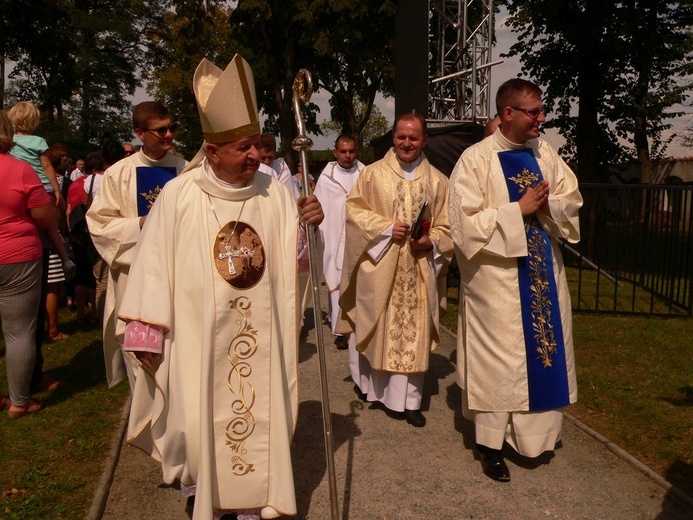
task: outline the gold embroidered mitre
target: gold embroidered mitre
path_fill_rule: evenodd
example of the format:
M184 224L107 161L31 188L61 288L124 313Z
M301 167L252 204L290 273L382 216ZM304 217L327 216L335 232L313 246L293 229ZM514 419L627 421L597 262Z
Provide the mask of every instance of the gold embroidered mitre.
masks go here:
M259 134L260 130L253 74L249 65L238 53L223 71L204 57L195 71L193 82L193 89L196 97L201 124L206 142L216 144L223 143Z

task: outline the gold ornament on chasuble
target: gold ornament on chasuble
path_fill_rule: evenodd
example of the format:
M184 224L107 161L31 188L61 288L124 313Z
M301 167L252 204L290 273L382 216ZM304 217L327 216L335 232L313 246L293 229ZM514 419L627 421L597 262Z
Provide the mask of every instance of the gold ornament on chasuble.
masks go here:
M146 199L148 204L146 209L150 210L157 198L161 192L162 188L160 186L156 186L155 188L145 192L141 192L138 194Z
M254 371L250 360L258 350L257 332L249 321L252 316L251 303L246 297L239 297L229 302L230 308L238 328L236 334L228 346L227 358L231 366L227 382L229 390L233 396L230 408L232 417L226 428L226 445L231 449L232 455L231 460L233 473L238 476L242 476L254 471L253 464L246 460L247 450L245 446L246 441L253 433L256 421L252 411L255 401L255 387L248 381Z
M261 239L252 226L244 222L231 221L222 227L218 234L214 243L213 255L216 268L221 277L231 286L237 289L248 289L256 285L262 277L265 269L265 261Z
M400 246L398 262L390 305L387 312L388 326L387 366L389 371L403 373L415 371L417 362L418 342L426 339L421 337L422 327L426 322L424 314L427 307L425 289L419 275L417 262L407 242ZM413 224L424 202L425 189L421 182L399 179L395 185L395 220Z
M551 319L552 310L549 295L548 269L546 263L546 248L552 245L547 244L544 237L535 226L531 226L528 238L528 264L531 281L531 299L530 304L533 326L533 333L537 346L538 357L542 362L544 368L552 367L552 357L557 353L557 344L555 340L554 329Z
M530 286L531 292L530 306L532 315L533 336L538 346L536 350L544 368L552 367L552 357L557 353L557 344L555 340L554 327L551 321L552 310L549 295L548 269L546 264L547 247L551 247L537 227L540 225L535 216L525 217L525 229L527 236L528 255L527 259L531 282ZM540 180L540 175L524 168L519 174L508 179L519 186L519 193L523 194Z

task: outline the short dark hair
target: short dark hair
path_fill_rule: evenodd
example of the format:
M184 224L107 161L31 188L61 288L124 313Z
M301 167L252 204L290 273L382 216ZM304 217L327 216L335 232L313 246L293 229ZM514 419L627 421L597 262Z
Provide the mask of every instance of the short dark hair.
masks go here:
M169 110L161 103L157 101L145 101L135 106L133 110L133 128L138 129L146 129L149 121L154 118L163 119L171 116Z
M265 132L260 135L260 139L258 147L259 149L276 151L276 141L274 136L270 133Z
M91 152L87 154L84 160L85 164L85 174L92 174L94 170L100 171L104 171L104 160L101 152Z
M498 114L502 114L503 110L506 106L515 106L519 103L522 96L529 94L541 97L542 93L541 89L533 83L527 80L519 78L513 78L503 83L498 89L496 96L496 106Z
M392 130L394 134L396 128L400 121L418 121L422 128L424 135L427 135L427 126L425 118L421 114L415 113L403 113L396 117Z
M120 142L113 139L105 139L102 144L102 154L103 160L107 166L114 164L120 160L125 156L125 152L123 146Z
M341 140L353 143L355 145L356 145L356 141L355 140L351 135L345 134L341 134L336 138L334 146L337 150L339 141Z

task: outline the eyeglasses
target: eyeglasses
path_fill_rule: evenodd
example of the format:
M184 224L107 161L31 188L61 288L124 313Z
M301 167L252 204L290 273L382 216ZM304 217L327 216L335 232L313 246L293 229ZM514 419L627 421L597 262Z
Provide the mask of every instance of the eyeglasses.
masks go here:
M133 150L125 150L124 153L125 156L129 156L135 153L135 151Z
M172 134L176 132L180 124L175 122L170 125L152 129L148 128L144 129L145 130L156 134L160 137L165 137L169 130Z
M520 111L524 113L528 116L533 119L537 119L541 113L547 114L546 113L543 107L535 109L527 109L519 107L511 106L510 107L511 109Z

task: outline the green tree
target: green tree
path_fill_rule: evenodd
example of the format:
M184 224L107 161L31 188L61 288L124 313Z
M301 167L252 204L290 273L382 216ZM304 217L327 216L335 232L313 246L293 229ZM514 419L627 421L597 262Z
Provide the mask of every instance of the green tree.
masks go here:
M581 181L598 181L604 165L637 154L641 160L648 160L651 140L657 141L665 125L665 120L677 114L666 112L671 106L684 100L689 87L676 85L690 68L691 38L690 27L691 7L688 1L662 3L653 1L604 2L600 0L558 0L551 2L532 0L504 0L510 15L509 24L518 34L518 41L509 52L509 56L520 55L523 71L544 87L546 105L556 110L556 117L546 126L559 128L568 143L561 151L577 161ZM619 137L635 146L625 146L619 141ZM571 112L576 104L578 108L577 117ZM655 142L653 149L661 148L660 142Z
M370 116L365 126L359 135L361 142L356 141L359 149L369 146L372 140L385 134L389 129L389 124L386 118L382 114L377 105L372 105ZM322 123L321 128L326 135L334 135L336 137L343 133L351 135L348 131L345 131L343 122L332 119ZM355 118L360 121L364 118L363 114L368 108L367 103L356 99Z
M105 135L123 139L131 136L130 105L126 98L140 85L137 59L141 42L142 27L147 17L147 6L140 0L78 0L72 1L28 0L21 2L3 0L0 4L0 17L1 21L0 53L16 63L10 77L13 83L9 93L11 100L25 99L37 104L46 118L39 130L51 141L59 140L67 143L73 151L81 154L95 147Z
M250 64L253 70L259 108L268 117L264 129L280 137L279 154L284 157L291 169L295 171L297 158L290 145L297 132L293 107L293 84L297 71L306 67L312 74L316 73L313 66L316 61L313 45L315 32L313 3L306 0L240 0L230 19L234 41L238 42L240 51ZM316 119L317 106L309 102L304 111L306 129L312 133L321 133Z
M331 94L330 103L332 121L341 123L340 132L354 136L360 148L374 136L363 136L373 114L375 98L378 92L392 96L394 91L394 52L396 3L392 1L374 2L365 1L357 2L342 0L319 0L314 2L316 31L315 48L318 60L316 64L318 85Z
M148 46L145 56L150 71L147 75L148 93L168 107L174 119L181 125L175 137L179 152L191 159L204 141L194 94L191 87L195 70L200 61L205 57L222 69L230 62L237 50L231 37L229 21L231 10L226 1L176 0L161 3L159 12L151 19L147 36Z

